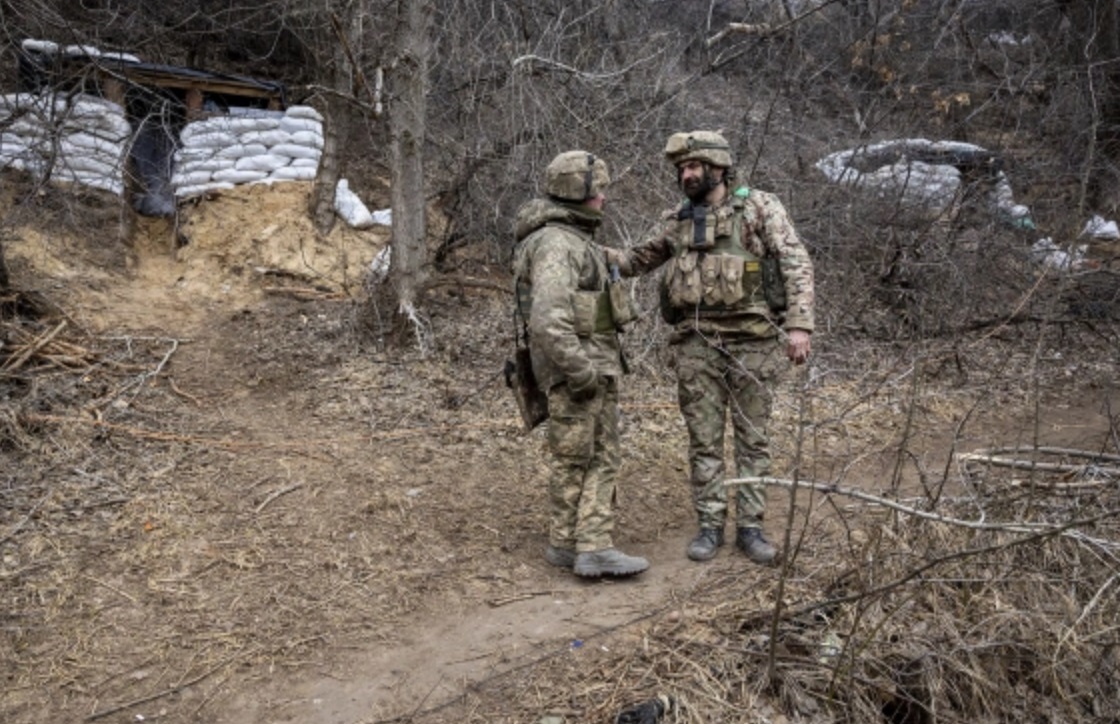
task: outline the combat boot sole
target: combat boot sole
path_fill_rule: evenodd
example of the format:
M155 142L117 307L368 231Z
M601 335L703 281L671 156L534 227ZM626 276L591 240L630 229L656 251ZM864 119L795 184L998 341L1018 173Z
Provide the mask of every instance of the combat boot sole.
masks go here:
M598 578L603 576L622 577L635 575L648 569L649 565L647 560L640 557L626 555L612 548L599 551L578 553L572 570L577 576L589 578Z

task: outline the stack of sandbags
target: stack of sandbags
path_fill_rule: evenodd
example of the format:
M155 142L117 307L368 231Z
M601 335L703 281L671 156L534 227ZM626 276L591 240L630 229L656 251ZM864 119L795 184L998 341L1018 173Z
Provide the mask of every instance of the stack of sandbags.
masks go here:
M124 165L131 128L120 105L107 100L89 95L66 96L52 93L36 94L23 93L0 96L0 168L14 168L27 171L39 178L49 174L50 180L80 184L122 195L124 191Z
M185 198L211 191L231 188L239 184L269 184L281 181L309 181L315 178L323 146L322 117L315 109L307 106L293 106L284 112L232 107L228 115L216 116L188 124L180 134L181 146L175 154L172 182L176 197Z
M819 160L816 165L831 181L865 189L892 200L896 200L906 207L924 207L939 214L951 206L961 183L961 173L954 165L937 163L939 144L923 139L899 139L872 144L830 154Z
M1027 206L1016 203L1010 181L1003 171L991 163L997 156L974 144L952 141L934 141L917 138L890 140L833 153L819 160L816 165L831 181L869 190L909 208L924 208L938 214L950 211L958 199L962 184L962 169L984 169L989 185L984 189L988 196L990 210L999 219L1022 228L1035 228Z

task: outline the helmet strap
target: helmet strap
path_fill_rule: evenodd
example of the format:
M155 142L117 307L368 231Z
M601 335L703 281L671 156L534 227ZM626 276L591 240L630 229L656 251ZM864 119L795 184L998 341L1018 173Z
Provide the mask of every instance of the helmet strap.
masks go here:
M588 166L585 175L585 179L584 200L592 198L593 176L594 166L596 159L594 154L588 153L587 156L587 162Z

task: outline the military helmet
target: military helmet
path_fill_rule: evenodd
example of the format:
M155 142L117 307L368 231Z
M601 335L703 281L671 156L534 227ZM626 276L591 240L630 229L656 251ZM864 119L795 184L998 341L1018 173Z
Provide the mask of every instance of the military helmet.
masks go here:
M559 154L548 165L545 172L545 190L548 195L564 200L581 202L596 196L608 186L610 181L606 162L592 154L581 150L574 150Z
M669 137L664 152L667 159L676 166L687 160L698 160L721 168L730 168L733 164L729 143L720 132L708 131L678 132Z

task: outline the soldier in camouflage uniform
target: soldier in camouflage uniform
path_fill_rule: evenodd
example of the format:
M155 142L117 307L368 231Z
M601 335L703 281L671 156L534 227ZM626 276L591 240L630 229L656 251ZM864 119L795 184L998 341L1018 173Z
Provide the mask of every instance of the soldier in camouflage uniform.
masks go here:
M513 269L519 315L526 320L533 371L541 389L547 391L549 412L548 441L551 457L549 495L551 504L550 540L545 559L584 577L635 575L649 567L645 559L624 554L613 547L615 477L621 460L618 430L618 378L624 373L615 317L611 309L605 253L592 239L602 220L603 191L610 181L605 162L582 150L559 154L546 168L546 198L532 199L518 211Z
M729 410L734 434L735 461L738 477L768 475L772 466L767 431L772 409L772 393L785 367L779 339L786 337L785 356L797 365L808 360L813 323L813 274L811 261L779 199L773 194L745 187L734 188L730 146L719 132L699 131L671 135L665 150L666 158L677 167L678 182L688 199L651 241L624 252L609 252L625 275L639 274L667 263L662 284L662 314L674 328L669 343L675 346L679 404L689 432L690 475L700 531L686 552L693 561L711 560L723 544L728 502L723 480L725 420ZM766 489L760 485L736 486L736 544L754 563L771 564L778 553L762 533Z

